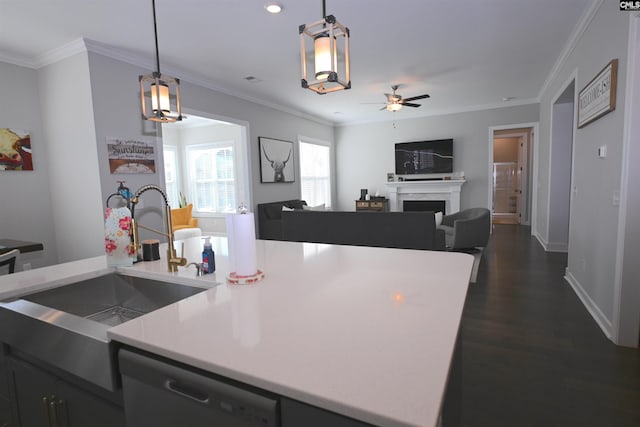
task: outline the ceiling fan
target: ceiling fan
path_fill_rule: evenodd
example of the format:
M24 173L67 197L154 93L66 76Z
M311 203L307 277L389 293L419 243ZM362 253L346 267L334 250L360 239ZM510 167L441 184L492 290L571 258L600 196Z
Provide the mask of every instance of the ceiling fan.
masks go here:
M394 112L398 111L404 107L402 106L415 107L420 107L422 104L417 104L410 102L421 99L430 98L430 95L426 94L411 97L403 99L401 95L397 94L396 91L399 87L399 85L394 85L390 87L394 90L392 94L384 94L387 98L387 102L385 106L380 109L381 111L386 109L386 110Z

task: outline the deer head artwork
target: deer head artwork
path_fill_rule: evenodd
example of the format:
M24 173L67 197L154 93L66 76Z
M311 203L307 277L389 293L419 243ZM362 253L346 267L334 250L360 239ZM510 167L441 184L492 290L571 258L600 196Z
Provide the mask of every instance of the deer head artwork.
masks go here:
M274 182L285 182L285 176L283 171L287 164L290 159L292 151L292 146L289 150L288 157L284 160L272 160L267 153L266 149L263 144L262 148L264 155L274 171Z

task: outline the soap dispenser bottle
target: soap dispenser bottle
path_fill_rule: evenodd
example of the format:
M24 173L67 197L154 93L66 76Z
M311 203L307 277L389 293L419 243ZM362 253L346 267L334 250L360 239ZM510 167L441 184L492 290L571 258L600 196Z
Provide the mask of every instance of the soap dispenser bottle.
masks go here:
M202 254L202 270L204 274L209 274L215 272L215 255L210 241L211 237L204 237L205 242L204 247Z

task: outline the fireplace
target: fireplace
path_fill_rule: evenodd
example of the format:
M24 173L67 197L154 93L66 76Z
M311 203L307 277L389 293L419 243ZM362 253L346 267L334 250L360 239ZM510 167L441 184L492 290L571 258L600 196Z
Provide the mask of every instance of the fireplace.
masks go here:
M404 206L404 201L416 201L445 202L445 209L437 209L450 215L460 210L460 199L461 187L466 181L463 179L416 181L401 181L389 182L386 184L389 190L389 206L391 211L396 212L407 210Z
M446 201L442 200L403 200L403 211L418 211L437 212L441 212L446 215Z

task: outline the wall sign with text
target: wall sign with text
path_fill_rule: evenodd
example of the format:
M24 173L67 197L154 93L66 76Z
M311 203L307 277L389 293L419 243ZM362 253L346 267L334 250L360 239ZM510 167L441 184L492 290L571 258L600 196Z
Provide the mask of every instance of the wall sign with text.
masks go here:
M617 70L618 64L618 60L614 59L595 77L579 92L578 119L578 128L582 127L610 112L615 110L616 102Z

